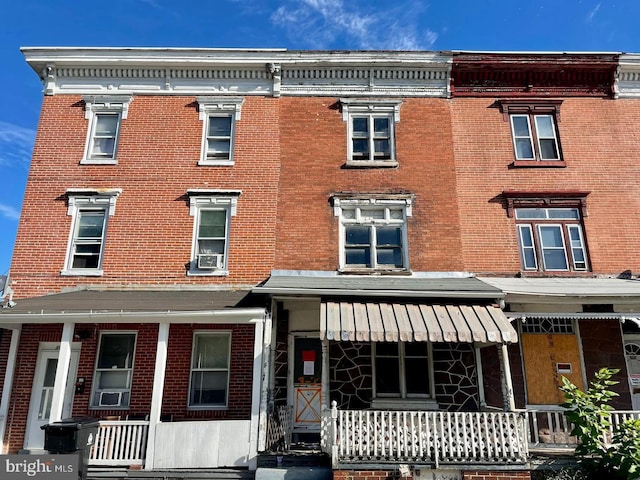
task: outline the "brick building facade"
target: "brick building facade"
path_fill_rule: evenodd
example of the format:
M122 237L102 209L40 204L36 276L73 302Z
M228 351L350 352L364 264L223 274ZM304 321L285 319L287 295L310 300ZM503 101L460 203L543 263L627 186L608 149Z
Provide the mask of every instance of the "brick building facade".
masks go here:
M4 383L0 412L4 452L39 451L43 447L38 425L67 416L91 415L113 422L141 421L146 424L145 455L132 461L149 469L256 467L258 452L272 449L270 430L279 407L292 410L292 442L307 445L322 441L340 475L383 475L398 462L431 469L442 461L468 479L485 475L477 463L504 463L491 478L526 478L528 446L522 422L504 446L452 459L424 456L386 463L364 453L346 458L328 447L334 440L322 426L331 411L359 411L445 413L454 419L458 413L548 408L558 405L557 386L563 374L582 386L599 367L620 368L616 409L640 408L634 348L639 348L640 291L634 257L640 242L631 225L640 208L634 194L640 153L632 131L639 108L634 77L640 69L636 56L613 54L506 54L449 52L291 52L279 50L27 49L23 53L44 84L44 98L5 300L7 307L1 311L0 367ZM188 464L163 439L188 432L185 447L203 452ZM364 433L350 432L343 445ZM224 443L233 431L239 440Z

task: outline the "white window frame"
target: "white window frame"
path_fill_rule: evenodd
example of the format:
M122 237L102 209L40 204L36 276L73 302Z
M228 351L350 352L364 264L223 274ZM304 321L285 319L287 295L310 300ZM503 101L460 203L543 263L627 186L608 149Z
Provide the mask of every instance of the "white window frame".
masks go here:
M580 209L575 207L555 207L549 208L524 206L526 207L515 207L514 211L516 222L518 245L521 259L521 265L524 271L565 272L573 271L580 272L589 271L588 256ZM567 267L566 269L549 268L546 264L544 252L553 249L558 250L562 249ZM545 227L557 229L561 233L562 247L547 246L543 245L541 229ZM542 216L534 218L522 215L525 210L538 210ZM575 212L575 216L568 215L564 217L549 214L553 211L571 211ZM523 231L527 231L533 242L533 245L523 245ZM533 264L527 264L525 250L533 253ZM571 231L577 232L579 239L577 244L572 243ZM576 257L576 251L580 251L584 261L579 262Z
M524 113L510 114L510 122L514 149L515 159L519 161L540 161L547 162L562 161L562 157L557 136L557 128L555 116L549 113L542 114ZM557 154L555 158L542 158L541 140L552 140ZM518 156L517 140L525 138L528 139L533 157L522 157ZM553 135L552 137L541 137L538 120L544 117L549 118L551 122ZM516 117L523 117L526 119L528 128L528 136L516 136L514 121Z
M192 238L191 258L187 275L206 276L225 276L229 275L228 263L231 221L231 217L236 216L238 198L241 193L241 190L206 190L194 189L188 191L190 206L189 213L194 219ZM225 230L226 236L224 240L224 252L221 253L222 257L222 263L219 268L198 268L199 245L198 242L199 237L200 213L205 210L224 211L226 214L226 221Z
M115 214L116 200L123 190L119 189L105 189L100 191L91 189L68 189L66 193L68 198L68 204L67 215L72 217L72 219L65 260L65 266L61 271L61 275L86 276L102 276L105 244L109 218ZM76 246L83 243L78 241L77 233L81 216L88 212L104 212L104 220L100 244L99 263L97 268L74 268L73 264Z
M409 260L407 226L407 220L412 214L412 203L413 197L409 195L400 195L393 198L354 198L337 196L333 196L334 208L334 215L340 218L339 229L339 270L347 272L409 271ZM385 226L394 226L401 227L402 266L377 265L377 253L376 228ZM365 226L370 228L371 266L349 266L346 261L346 230L348 226ZM372 218L366 213L372 211L382 212L382 218ZM392 218L391 211L402 210L402 218Z
M400 107L403 102L399 100L359 99L341 99L343 121L347 122L347 165L356 166L383 167L390 167L397 166L396 145L396 124L400 122ZM354 159L354 151L353 147L354 135L353 122L354 118L364 118L368 118L369 129L368 133L369 153L369 159ZM374 146L375 136L374 122L375 118L387 118L389 122L389 159L376 159Z
M223 410L228 409L230 389L231 365L232 331L228 330L199 330L193 332L192 343L192 350L190 358L190 368L187 407L188 410ZM223 405L217 404L200 404L192 405L191 400L194 372L203 372L216 371L223 371L227 373L227 380L225 394L225 402ZM194 362L196 339L202 336L222 336L226 337L228 342L227 359L227 365L225 369L221 368L216 369L210 368L200 368L194 367Z
M91 396L89 404L91 409L129 409L131 401L132 381L135 364L135 358L137 346L137 331L132 331L109 330L100 332L97 345ZM99 368L100 356L102 352L102 341L105 336L114 336L117 335L133 335L133 349L128 366L120 368L113 367L109 368ZM99 376L104 372L111 372L115 370L127 372L127 387L123 388L114 388L102 390L98 388L99 382ZM101 393L119 393L121 397L128 394L128 400L126 404L117 406L107 405L102 405L96 399Z
M85 117L89 122L84 154L80 162L82 164L117 164L117 158L121 126L123 120L127 118L129 106L132 100L132 96L124 96L105 95L101 96L84 96L83 99L85 103ZM98 119L103 115L112 115L117 116L117 127L114 136L114 147L112 156L96 156L92 154L96 136L95 130L97 125Z
M425 402L435 404L435 384L434 373L433 350L431 342L423 343L427 348L427 358L429 365L429 394L413 394L407 393L406 378L409 373L406 367L405 345L409 342L397 342L398 348L398 373L399 387L400 391L396 394L390 393L378 393L377 388L376 357L376 342L371 342L372 368L372 391L373 395L372 404L373 408L392 408L396 407L401 408L401 405L406 405L407 408L412 408L418 405L423 405ZM434 404L429 408L435 408Z
M203 123L201 153L198 165L221 166L229 166L234 165L235 125L241 118L241 108L244 102L244 97L223 97L208 96L206 97L197 97L196 100L198 104L199 118ZM217 157L209 158L208 153L208 136L209 122L211 117L230 117L229 152L228 158Z

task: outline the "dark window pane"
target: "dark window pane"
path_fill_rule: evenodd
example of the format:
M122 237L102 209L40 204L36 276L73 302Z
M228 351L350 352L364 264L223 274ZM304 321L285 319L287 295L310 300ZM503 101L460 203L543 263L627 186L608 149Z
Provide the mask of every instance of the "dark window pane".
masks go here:
M98 114L96 120L95 135L100 136L114 136L116 135L119 117L118 115L104 114Z
M388 139L384 139L382 140L378 139L374 141L375 156L378 158L382 157L383 159L390 158L390 143Z
M529 129L528 118L525 116L517 116L513 115L512 118L512 122L514 134L517 137L530 137L530 133Z
M377 245L381 246L385 246L387 245L392 246L401 245L402 241L402 231L401 227L377 227L376 230Z
M133 360L133 353L135 341L135 335L124 334L110 335L108 334L101 337L100 352L98 362L98 368L130 368Z
M209 126L208 137L229 137L231 133L231 117L209 117Z
M554 139L540 139L540 145L541 153L540 151L541 159L546 160L552 160L559 159L555 141Z
M353 117L352 121L353 123L353 136L355 137L368 136L368 117Z
M517 138L516 141L516 151L518 159L533 159L534 157L532 148L530 140L527 138Z
M411 357L409 358L405 358L405 377L407 392L407 394L430 394L429 383L429 362L427 357Z
M395 267L402 267L403 265L402 250L399 246L395 248L377 248L377 265L392 265Z
M367 140L363 140L353 139L353 159L369 159L369 144Z
M400 394L399 379L399 368L398 359L396 358L376 357L376 385L377 393L382 394Z
M369 245L370 241L370 231L369 227L363 226L345 226L346 242L346 246L355 245Z
M219 369L228 367L229 344L229 337L225 335L200 335L196 337L194 348L193 362L192 367L197 368L215 368Z
M226 405L227 372L203 372L197 371L192 373L192 377L190 399L190 405Z
M374 132L376 137L389 137L390 133L389 124L389 118L374 118Z
M78 230L78 238L101 238L103 230L105 213L103 210L98 212L80 212Z
M226 211L222 210L202 210L200 214L199 237L212 238L217 237L225 238L226 220Z
M371 261L370 248L350 248L345 251L345 261L346 265L362 265L367 267L371 267Z

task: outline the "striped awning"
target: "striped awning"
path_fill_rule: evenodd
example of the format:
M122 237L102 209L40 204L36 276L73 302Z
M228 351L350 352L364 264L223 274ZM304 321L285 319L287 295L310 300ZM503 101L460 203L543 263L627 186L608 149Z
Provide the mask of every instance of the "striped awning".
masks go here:
M321 302L321 338L336 341L410 342L414 341L429 342L444 342L517 343L517 333L501 310L495 306L444 305L366 302L328 302Z

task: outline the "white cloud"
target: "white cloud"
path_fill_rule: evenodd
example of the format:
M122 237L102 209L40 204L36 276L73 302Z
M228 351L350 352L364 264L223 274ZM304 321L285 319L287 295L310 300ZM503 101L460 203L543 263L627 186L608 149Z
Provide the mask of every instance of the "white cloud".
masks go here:
M8 205L0 204L0 216L13 220L15 220L19 219L20 215L20 211L16 208L12 206Z
M349 2L348 6L343 0L286 0L271 16L272 23L284 29L288 36L309 44L309 48L332 49L338 43L346 49L427 50L433 47L438 35L430 29L420 29L419 21L424 11L423 4L415 1L405 1L383 10L377 8L373 9L357 2Z
M0 166L5 167L15 167L27 169L29 165L35 136L35 130L22 127L6 122L0 121Z
M598 12L601 6L601 4L599 3L588 13L587 18L587 23L590 23L594 18Z

